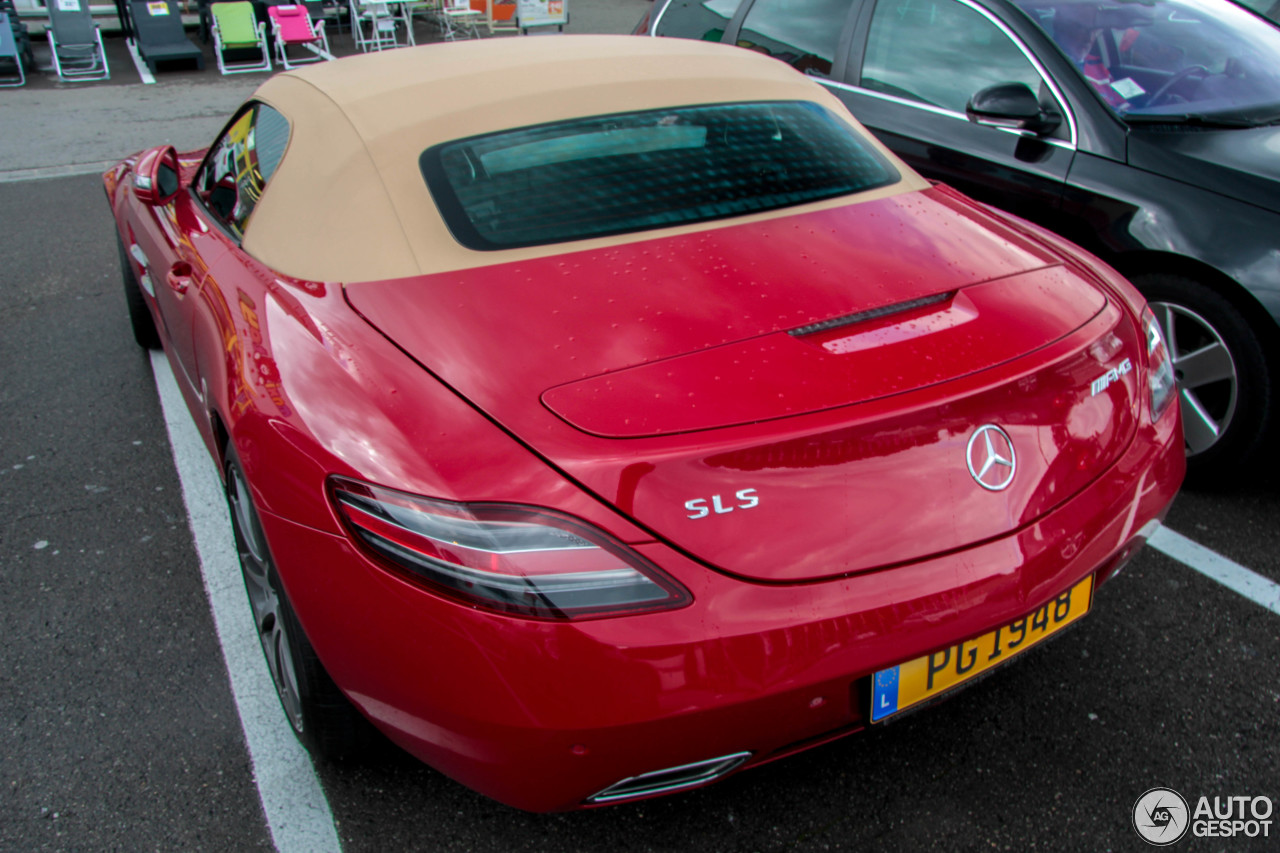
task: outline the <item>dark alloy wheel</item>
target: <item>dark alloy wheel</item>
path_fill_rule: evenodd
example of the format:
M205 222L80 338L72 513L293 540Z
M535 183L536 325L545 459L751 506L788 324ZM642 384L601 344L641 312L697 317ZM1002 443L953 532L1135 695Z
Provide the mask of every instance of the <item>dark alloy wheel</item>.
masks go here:
M159 349L161 344L151 313L144 299L140 284L133 270L130 258L122 241L118 237L117 244L125 297L133 334L138 345L146 349Z
M306 637L279 580L241 464L231 447L227 451L225 489L239 558L252 613L266 661L284 712L300 741L315 757L331 760L347 760L363 756L376 741L373 728L350 703L329 676Z
M1269 364L1264 346L1246 318L1232 303L1212 289L1190 279L1173 275L1136 276L1133 281L1148 299L1170 351L1179 388L1179 396L1188 460L1188 482L1193 485L1218 485L1236 481L1248 472L1249 465L1263 452L1275 413L1274 369Z

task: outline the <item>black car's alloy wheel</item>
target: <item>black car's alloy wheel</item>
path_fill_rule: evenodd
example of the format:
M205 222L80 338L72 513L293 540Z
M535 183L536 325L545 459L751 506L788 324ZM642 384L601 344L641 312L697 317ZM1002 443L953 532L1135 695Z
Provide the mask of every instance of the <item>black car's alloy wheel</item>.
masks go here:
M1275 413L1274 370L1269 366L1264 346L1241 312L1225 298L1209 288L1185 277L1170 275L1135 276L1134 282L1147 297L1168 345L1179 386L1179 398L1189 463L1188 479L1194 484L1208 485L1236 479L1263 449Z
M266 661L284 712L302 744L318 758L341 760L359 756L374 743L373 730L332 681L306 637L279 580L243 470L234 451L228 447L225 477L225 488L236 545L252 613Z

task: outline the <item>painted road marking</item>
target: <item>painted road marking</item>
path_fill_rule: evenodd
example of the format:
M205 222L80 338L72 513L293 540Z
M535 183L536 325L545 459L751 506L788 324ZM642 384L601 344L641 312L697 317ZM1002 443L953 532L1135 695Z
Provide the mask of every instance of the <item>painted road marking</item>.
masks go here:
M1165 527L1161 526L1149 539L1149 544L1157 550L1214 580L1276 614L1280 615L1280 585L1263 576L1232 561Z
M92 174L101 174L118 163L119 159L115 160L22 169L0 171L0 183L18 182Z
M188 412L163 351L151 351L152 366L206 590L254 770L260 797L275 847L281 853L340 853L341 848L330 808L311 761L286 720L267 669L252 620L218 473Z

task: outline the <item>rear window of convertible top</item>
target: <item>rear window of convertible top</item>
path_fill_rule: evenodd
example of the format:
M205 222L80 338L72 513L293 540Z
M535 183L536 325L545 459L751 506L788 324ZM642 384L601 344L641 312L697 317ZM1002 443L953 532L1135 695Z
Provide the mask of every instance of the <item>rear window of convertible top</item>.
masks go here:
M804 102L756 102L665 109L586 118L503 131L432 146L420 156L420 168L453 237L470 249L491 250L547 244L674 226L766 211L854 193L897 182L899 173L851 127L817 104Z

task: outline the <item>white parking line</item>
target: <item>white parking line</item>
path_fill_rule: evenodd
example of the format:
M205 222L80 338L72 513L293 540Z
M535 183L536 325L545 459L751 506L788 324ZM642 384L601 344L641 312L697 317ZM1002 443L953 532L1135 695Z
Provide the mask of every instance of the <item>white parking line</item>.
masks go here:
M341 847L330 809L308 754L296 739L284 715L266 667L250 613L218 473L187 410L164 352L154 350L150 357L204 582L253 767L265 815L276 849L282 853L340 853Z
M101 174L116 164L119 159L106 161L8 170L0 171L0 183L19 182L91 174Z
M1280 585L1259 574L1229 560L1162 525L1149 540L1149 544L1157 550L1218 582L1276 614L1280 615Z

